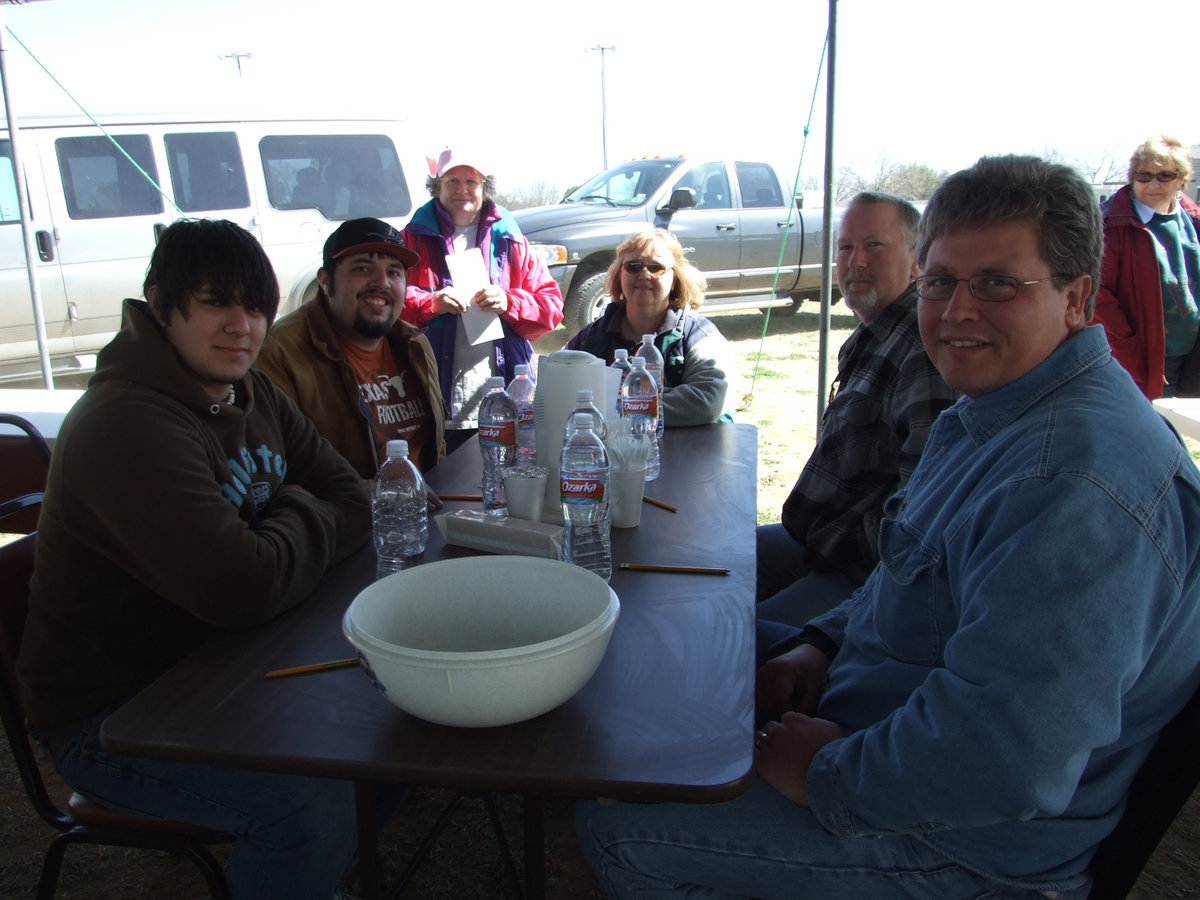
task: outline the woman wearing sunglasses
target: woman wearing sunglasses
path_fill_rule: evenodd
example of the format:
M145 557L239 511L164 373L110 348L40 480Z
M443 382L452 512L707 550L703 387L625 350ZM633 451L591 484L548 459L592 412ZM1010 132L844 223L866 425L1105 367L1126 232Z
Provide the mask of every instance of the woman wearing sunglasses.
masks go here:
M1155 136L1140 144L1130 159L1127 184L1102 205L1104 217L1104 250L1094 318L1104 325L1114 357L1128 370L1143 393L1151 400L1164 396L1200 396L1200 347L1196 346L1200 317L1200 207L1182 191L1192 177L1189 147L1173 137Z
M679 240L664 228L639 231L620 244L605 279L605 290L611 299L600 318L570 338L566 349L586 351L612 365L615 349L624 348L632 355L643 334L656 334L655 343L664 358L663 423L665 427L694 425L733 420L725 406L733 371L729 344L713 323L697 312L703 302L704 276L685 259Z

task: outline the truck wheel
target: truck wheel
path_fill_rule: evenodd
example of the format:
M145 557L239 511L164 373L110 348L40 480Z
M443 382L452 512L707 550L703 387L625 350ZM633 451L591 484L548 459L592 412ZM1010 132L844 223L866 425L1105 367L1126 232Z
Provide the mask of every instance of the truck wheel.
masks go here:
M611 298L604 289L606 271L601 271L590 276L578 285L578 289L571 292L564 314L564 325L568 333L573 336L585 327L600 318Z

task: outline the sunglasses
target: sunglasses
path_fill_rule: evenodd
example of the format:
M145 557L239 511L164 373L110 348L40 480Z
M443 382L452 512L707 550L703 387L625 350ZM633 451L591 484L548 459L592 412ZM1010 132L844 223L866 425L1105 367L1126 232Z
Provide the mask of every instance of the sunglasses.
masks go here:
M1168 183L1178 178L1179 172L1161 172L1155 173L1144 171L1139 171L1134 174L1134 179L1140 183L1148 183L1155 180L1161 183Z
M636 275L640 273L645 269L651 276L660 276L666 272L670 267L658 262L643 263L635 260L623 263L622 267L625 272L631 275Z

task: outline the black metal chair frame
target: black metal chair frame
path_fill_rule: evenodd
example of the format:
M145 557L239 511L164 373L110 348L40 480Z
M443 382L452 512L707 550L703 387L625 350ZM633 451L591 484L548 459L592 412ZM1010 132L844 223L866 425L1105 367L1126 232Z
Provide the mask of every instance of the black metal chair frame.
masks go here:
M72 844L91 844L157 850L188 858L201 870L213 899L227 900L230 892L221 866L206 845L231 842L232 836L181 823L142 819L106 809L77 793L72 796L64 812L49 797L16 693L15 664L26 607L29 579L32 575L36 533L31 533L0 547L0 633L0 713L25 792L39 817L58 832L47 849L37 891L38 900L51 900L55 895L65 852ZM11 502L27 505L41 500L41 495L28 495Z
M1184 806L1200 784L1200 689L1183 709L1162 731L1154 747L1132 782L1127 807L1115 830L1100 844L1091 866L1094 885L1088 900L1123 900L1133 887L1146 864Z

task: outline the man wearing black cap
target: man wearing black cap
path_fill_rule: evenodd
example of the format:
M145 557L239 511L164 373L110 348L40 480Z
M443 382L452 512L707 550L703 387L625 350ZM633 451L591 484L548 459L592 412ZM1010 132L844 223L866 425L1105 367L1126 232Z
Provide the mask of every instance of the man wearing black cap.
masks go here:
M364 478L372 478L384 457L384 449L389 439L407 439L413 462L424 472L445 455L444 408L435 359L429 341L414 327L398 320L406 291L406 270L418 256L403 243L399 230L375 218L348 220L332 233L324 245L323 266L318 272L319 295L277 322L268 335L257 365L283 390L290 395L321 432Z

